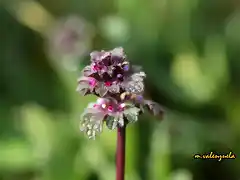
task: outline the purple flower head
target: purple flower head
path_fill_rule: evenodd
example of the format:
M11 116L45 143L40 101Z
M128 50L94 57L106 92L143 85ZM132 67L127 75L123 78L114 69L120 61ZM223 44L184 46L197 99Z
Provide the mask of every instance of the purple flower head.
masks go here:
M80 130L86 133L89 138L94 138L98 133L102 132L103 123L106 122L107 127L110 129L114 129L119 126L121 127L126 123L132 123L137 121L140 113L142 113L145 108L157 116L162 114L162 110L158 104L149 100L145 100L143 96L144 92L144 81L146 74L141 69L141 67L131 65L127 60L127 58L122 48L116 48L110 51L95 51L90 54L91 60L90 64L83 69L82 75L78 80L78 85L77 90L81 95L93 94L99 97L97 102L89 104L82 115L80 125Z

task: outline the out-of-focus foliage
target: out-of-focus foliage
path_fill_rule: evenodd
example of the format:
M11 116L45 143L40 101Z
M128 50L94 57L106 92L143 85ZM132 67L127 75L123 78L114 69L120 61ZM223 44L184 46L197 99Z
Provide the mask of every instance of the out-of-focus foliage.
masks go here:
M142 65L147 75L146 85L147 89L146 96L163 105L166 110L165 120L160 123L150 116L144 115L137 123L127 128L127 145L126 180L238 180L240 176L239 170L240 162L238 156L240 152L239 142L240 138L240 59L240 9L239 2L235 0L104 0L40 0L36 1L30 0L5 0L0 2L0 180L104 180L115 179L115 148L116 132L107 130L95 141L90 141L83 137L79 130L79 117L88 102L95 101L94 97L81 97L75 92L79 71L70 71L64 67L75 62L82 62L76 65L79 70L89 61L89 52L93 50L108 50L118 46L124 47L129 59L136 64ZM69 36L69 42L79 43L84 46L79 56L64 56L64 60L53 58L49 52L49 34L63 18L71 17L72 14L87 22L89 28L87 32L79 30L87 40L83 42L75 34ZM201 161L193 159L193 154L214 151L221 153L226 153L232 150L237 155L237 159L218 162L209 160Z

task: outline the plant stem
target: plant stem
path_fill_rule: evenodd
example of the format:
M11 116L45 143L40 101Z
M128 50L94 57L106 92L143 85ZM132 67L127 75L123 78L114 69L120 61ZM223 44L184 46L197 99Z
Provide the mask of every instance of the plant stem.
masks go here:
M124 180L125 168L125 147L126 131L126 126L122 126L124 127L118 127L117 132L117 143L116 160L116 180Z

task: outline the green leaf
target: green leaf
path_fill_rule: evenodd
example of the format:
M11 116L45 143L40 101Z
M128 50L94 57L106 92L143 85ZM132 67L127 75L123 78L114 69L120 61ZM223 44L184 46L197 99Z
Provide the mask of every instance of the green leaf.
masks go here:
M80 131L85 132L89 138L95 139L95 137L97 134L102 132L102 124L104 116L104 114L100 112L98 113L94 113L89 111L89 113L87 110L92 110L89 107L82 115L80 123Z
M108 116L106 120L106 124L109 129L112 130L116 128L118 123L117 119L116 118L112 116Z
M138 116L140 111L140 109L136 107L133 107L129 108L124 111L124 115L130 123L133 123L137 121L138 120Z

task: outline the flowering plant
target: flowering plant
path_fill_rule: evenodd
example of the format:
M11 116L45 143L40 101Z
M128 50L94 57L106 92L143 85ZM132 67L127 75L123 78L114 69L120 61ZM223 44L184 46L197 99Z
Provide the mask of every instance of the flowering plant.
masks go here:
M91 64L85 67L82 72L82 76L78 80L78 84L77 91L83 95L94 94L100 98L94 103L90 103L83 113L80 124L80 130L86 133L89 138L95 139L96 135L102 132L103 123L106 122L107 127L110 129L114 129L118 127L124 127L128 123L133 123L137 121L139 114L143 113L147 109L151 113L155 115L162 115L162 108L156 103L149 100L145 100L143 96L144 92L144 79L146 75L139 66L135 66L130 64L122 48L116 48L110 51L95 51L90 54L91 58Z

